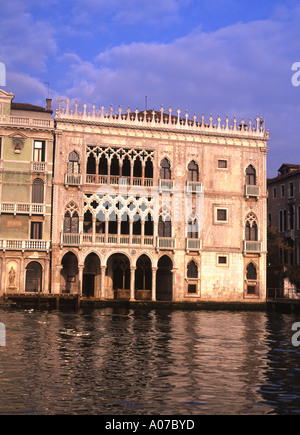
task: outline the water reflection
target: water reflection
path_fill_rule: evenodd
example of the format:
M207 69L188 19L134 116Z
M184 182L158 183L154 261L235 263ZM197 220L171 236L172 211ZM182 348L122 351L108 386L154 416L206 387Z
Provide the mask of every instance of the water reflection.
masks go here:
M292 316L283 316L273 313L146 310L133 310L117 308L109 308L92 311L70 312L0 310L0 321L6 325L7 335L7 346L0 348L0 413L72 414L152 414L156 415L230 414L298 413L299 389L298 349L291 346L291 324L297 320Z

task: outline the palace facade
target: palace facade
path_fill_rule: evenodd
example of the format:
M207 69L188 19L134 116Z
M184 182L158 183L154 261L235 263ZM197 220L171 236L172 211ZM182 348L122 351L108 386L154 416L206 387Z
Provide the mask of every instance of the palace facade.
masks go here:
M46 108L13 102L14 95L0 90L0 294L74 294L89 298L165 301L266 301L267 203L266 162L268 133L263 120L233 122L194 117L170 110L135 112L83 106L60 100L53 119L50 99Z
M249 123L217 119L191 118L178 110L175 114L170 110L135 112L92 107L74 105L68 100L60 100L55 117L55 144L53 188L51 291L56 294L70 293L107 300L117 299L165 301L266 301L267 204L266 163L268 133L261 118Z

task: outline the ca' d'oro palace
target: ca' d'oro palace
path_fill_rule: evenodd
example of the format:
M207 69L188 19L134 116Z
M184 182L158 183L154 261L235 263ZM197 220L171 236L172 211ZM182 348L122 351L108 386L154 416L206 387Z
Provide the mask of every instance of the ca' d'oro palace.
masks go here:
M266 301L267 200L266 158L269 135L263 119L259 118L249 122L217 118L191 117L188 113L168 109L137 111L81 105L67 100L59 100L55 114L51 108L51 99L46 100L46 108L15 102L13 94L0 90L0 297L11 294L72 295L98 300L161 301L188 302L202 301L254 303Z

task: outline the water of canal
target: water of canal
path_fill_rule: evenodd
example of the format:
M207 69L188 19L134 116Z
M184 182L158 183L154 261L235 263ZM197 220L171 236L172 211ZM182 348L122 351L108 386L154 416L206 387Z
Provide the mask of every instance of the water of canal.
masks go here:
M155 310L131 309L116 307L74 312L50 311L8 308L0 308L0 321L5 327L6 337L5 346L0 346L0 414L38 414L47 415L62 414L143 415L262 414L300 414L300 348L294 347L291 340L293 323L300 321L298 316L267 312L193 311L159 309Z

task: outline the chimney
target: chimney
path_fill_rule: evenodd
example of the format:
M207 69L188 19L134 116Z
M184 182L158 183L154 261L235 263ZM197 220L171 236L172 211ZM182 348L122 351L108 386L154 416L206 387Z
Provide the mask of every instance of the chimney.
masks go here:
M50 98L46 99L47 106L46 109L47 111L51 111L51 107L52 99L48 99Z

